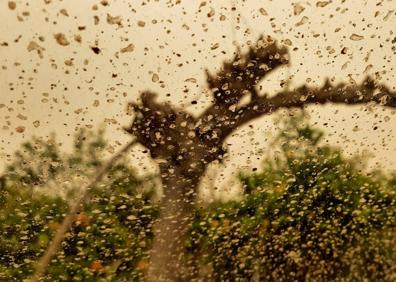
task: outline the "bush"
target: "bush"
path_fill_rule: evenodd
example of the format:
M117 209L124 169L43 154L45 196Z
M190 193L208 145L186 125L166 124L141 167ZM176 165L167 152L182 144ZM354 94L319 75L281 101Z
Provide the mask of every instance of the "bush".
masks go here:
M377 173L365 174L356 158L346 159L339 149L321 145L322 132L304 124L304 115L284 121L283 129L275 140L275 144L281 151L280 156L264 159L262 172L246 175L241 175L244 191L243 201L212 205L208 210L197 213L197 219L192 231L191 249L198 253L205 254L203 262L211 265L213 279L225 281L249 281L253 279L262 281L394 281L396 272L394 267L396 259L395 229L396 221L395 181Z
M0 209L0 280L7 278L19 282L31 274L38 259L43 253L68 210L69 202L73 200L73 196L80 192L80 187L62 184L75 175L74 182L83 185L94 171L102 162L105 145L101 131L97 135L82 131L77 135L73 153L63 155L53 141L49 143L36 139L23 145L22 151L17 152L15 160L8 168L2 179L1 193L4 204ZM72 229L67 235L60 252L50 265L46 277L47 281L128 281L139 280L147 264L147 258L152 236L152 220L159 212L152 206L151 199L154 187L151 178L139 179L125 157L111 170L103 184L93 190L91 199L83 211L76 216Z
M243 200L212 204L207 208L198 210L186 244L187 255L201 270L202 280L234 281L394 281L396 277L396 229L396 175L387 176L378 171L367 172L362 158L345 158L340 149L320 144L324 133L306 124L304 114L282 121L281 130L272 147L281 151L264 159L262 171L256 173L240 175L243 191ZM77 134L73 152L69 154L62 153L54 141L49 143L36 139L23 145L22 150L16 153L15 160L0 179L0 280L20 281L31 274L37 261L44 251L68 209L69 203L102 162L105 145L102 130L97 134L82 131ZM152 177L138 178L125 157L110 172L102 184L95 188L83 212L77 215L71 231L67 235L61 250L48 269L45 281L137 281L142 279L147 267L153 234L152 229L153 220L158 216L158 210L152 199L154 188Z

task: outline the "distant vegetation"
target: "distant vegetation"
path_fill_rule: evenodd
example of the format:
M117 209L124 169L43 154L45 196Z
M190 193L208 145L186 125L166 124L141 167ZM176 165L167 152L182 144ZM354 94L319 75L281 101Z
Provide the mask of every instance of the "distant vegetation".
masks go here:
M243 192L243 200L212 204L205 209L197 209L194 222L186 242L186 258L196 262L202 279L220 281L351 281L396 281L396 177L378 171L366 172L361 165L362 159L344 157L340 149L321 144L323 132L310 126L302 114L281 121L281 129L273 144L281 153L264 157L261 172L240 175ZM28 277L68 208L68 202L102 161L105 144L102 130L95 134L83 131L76 136L73 153L62 153L55 142L48 143L35 139L23 145L1 178L0 186L0 280L19 281ZM46 279L50 281L139 281L147 269L150 248L153 236L152 230L153 220L158 217L158 208L152 200L155 189L153 177L139 178L125 158L113 168L104 182L94 190L94 194L84 211L77 216L60 253L49 267Z
M105 145L102 131L96 134L82 131L75 138L74 149L71 154L62 154L54 142L48 143L35 139L23 145L21 150L15 154L15 160L8 168L2 179L0 218L0 280L6 279L20 281L32 273L35 263L45 249L68 209L68 201L73 201L73 196L92 173L102 162ZM101 278L105 278L109 281L125 281L138 280L146 265L148 251L150 246L152 221L157 215L157 210L149 203L152 197L154 185L151 178L139 179L128 163L127 158L123 158L110 172L103 184L96 188L85 210L76 217L75 222L63 245L63 249L48 269L47 281L97 281ZM60 191L50 191L56 188Z
M208 209L198 213L192 233L191 249L198 249L203 254L204 262L213 266L215 280L227 281L237 279L263 281L394 281L396 273L395 265L396 261L396 177L385 177L380 171L372 172L368 175L361 170L360 159L346 159L338 148L320 145L323 132L304 123L304 116L299 116L292 119L284 120L282 129L275 140L275 146L281 150L281 155L264 158L262 171L249 175L240 175L245 194L242 201L214 205Z

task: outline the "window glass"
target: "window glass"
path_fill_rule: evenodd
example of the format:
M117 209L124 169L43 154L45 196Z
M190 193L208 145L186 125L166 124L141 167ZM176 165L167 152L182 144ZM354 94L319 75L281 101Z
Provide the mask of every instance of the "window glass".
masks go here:
M43 0L38 1L2 0L0 5L0 281L396 281L396 115L395 55L396 51L396 8L393 0L364 1L358 0L294 1L254 0L198 1L176 0Z

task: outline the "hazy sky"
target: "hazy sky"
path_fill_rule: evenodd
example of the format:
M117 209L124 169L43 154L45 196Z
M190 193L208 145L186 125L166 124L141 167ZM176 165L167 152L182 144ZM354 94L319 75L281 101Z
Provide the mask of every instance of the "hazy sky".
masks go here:
M326 76L338 81L359 82L367 75L372 75L395 89L396 45L396 0L374 1L351 0L325 1L239 1L235 0L197 1L193 0L165 1L126 1L56 0L10 1L2 0L0 4L0 132L1 136L0 151L4 163L23 140L28 140L32 134L46 137L51 132L56 132L58 139L67 148L75 131L81 127L93 127L106 122L109 141L116 148L130 138L120 128L132 120L126 113L127 102L137 99L142 90L150 89L157 92L160 100L168 100L195 113L202 111L210 102L210 94L206 88L204 70L215 72L223 60L231 58L237 44L243 49L249 41L254 42L261 34L270 35L281 43L290 45L291 66L278 71L262 84L264 92L273 93L280 89L280 80L290 78L290 88L306 83L320 85ZM325 107L310 107L313 122L328 130L330 142L341 146L349 153L368 149L376 154L371 164L380 163L391 169L396 166L396 117L391 110L378 107L368 111L366 107L348 107L329 105ZM265 138L274 127L270 116L254 122L254 132L243 128L229 140L231 154L227 163L230 171L242 166L258 166L256 158L258 150L266 150ZM136 163L140 162L139 150L135 149ZM198 105L190 105L193 100L199 100ZM236 10L231 11L234 2Z

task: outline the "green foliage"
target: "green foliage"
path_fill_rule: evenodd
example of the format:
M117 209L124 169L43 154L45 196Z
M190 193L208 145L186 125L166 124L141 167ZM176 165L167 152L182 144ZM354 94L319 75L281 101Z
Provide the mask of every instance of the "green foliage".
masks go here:
M49 227L52 223L60 221L63 215L67 210L67 206L65 201L58 197L52 197L41 195L37 197L23 189L13 189L8 187L7 200L0 209L0 280L7 279L14 279L14 281L19 281L27 275L27 271L30 271L32 263L37 260L37 256L45 248L48 243L52 233Z
M69 154L62 154L53 141L49 143L36 139L23 145L23 150L16 153L15 161L10 165L2 179L1 194L5 204L0 209L0 280L7 278L19 281L31 274L35 264L47 246L68 209L68 204L79 191L79 187L62 187L62 183L72 176L76 176L80 183L85 183L94 170L101 164L105 147L102 130L97 134L81 131L77 134L73 152ZM76 218L71 231L67 235L60 254L51 262L45 281L129 281L138 280L145 268L152 235L152 222L158 213L156 208L152 206L151 200L154 187L150 178L138 179L135 172L124 157L109 173L103 184L93 190L92 197L84 210ZM53 187L48 190L46 186Z
M279 151L263 159L263 169L257 173L239 175L244 193L242 200L213 204L206 209L196 210L196 215L186 247L189 256L198 258L198 264L208 280L225 281L394 281L396 274L395 266L396 256L396 175L386 176L377 171L369 173L362 166L362 159L344 157L340 149L321 144L323 132L308 125L305 116L301 114L288 119L280 119L281 130L271 147ZM45 249L68 209L69 203L103 160L105 144L102 130L98 134L82 131L76 135L73 153L61 153L54 140L48 143L36 138L24 145L0 180L0 280L20 281L31 274L38 259ZM158 210L151 200L155 188L151 178L138 178L125 157L110 172L105 181L95 189L83 212L78 215L59 253L48 269L46 281L141 281L148 264L148 255L153 237L152 228L153 221L158 215Z
M395 278L396 246L395 238L396 216L395 182L383 176L363 173L355 159L345 159L339 149L320 145L322 132L305 124L303 114L289 120L283 120L283 129L275 140L274 146L280 148L281 154L265 159L262 172L249 175L241 175L244 191L243 201L212 205L209 210L198 213L196 223L193 228L190 248L200 249L200 253L205 255L204 263L212 265L214 280L229 280L248 281L254 278L263 281L375 281L391 281Z

